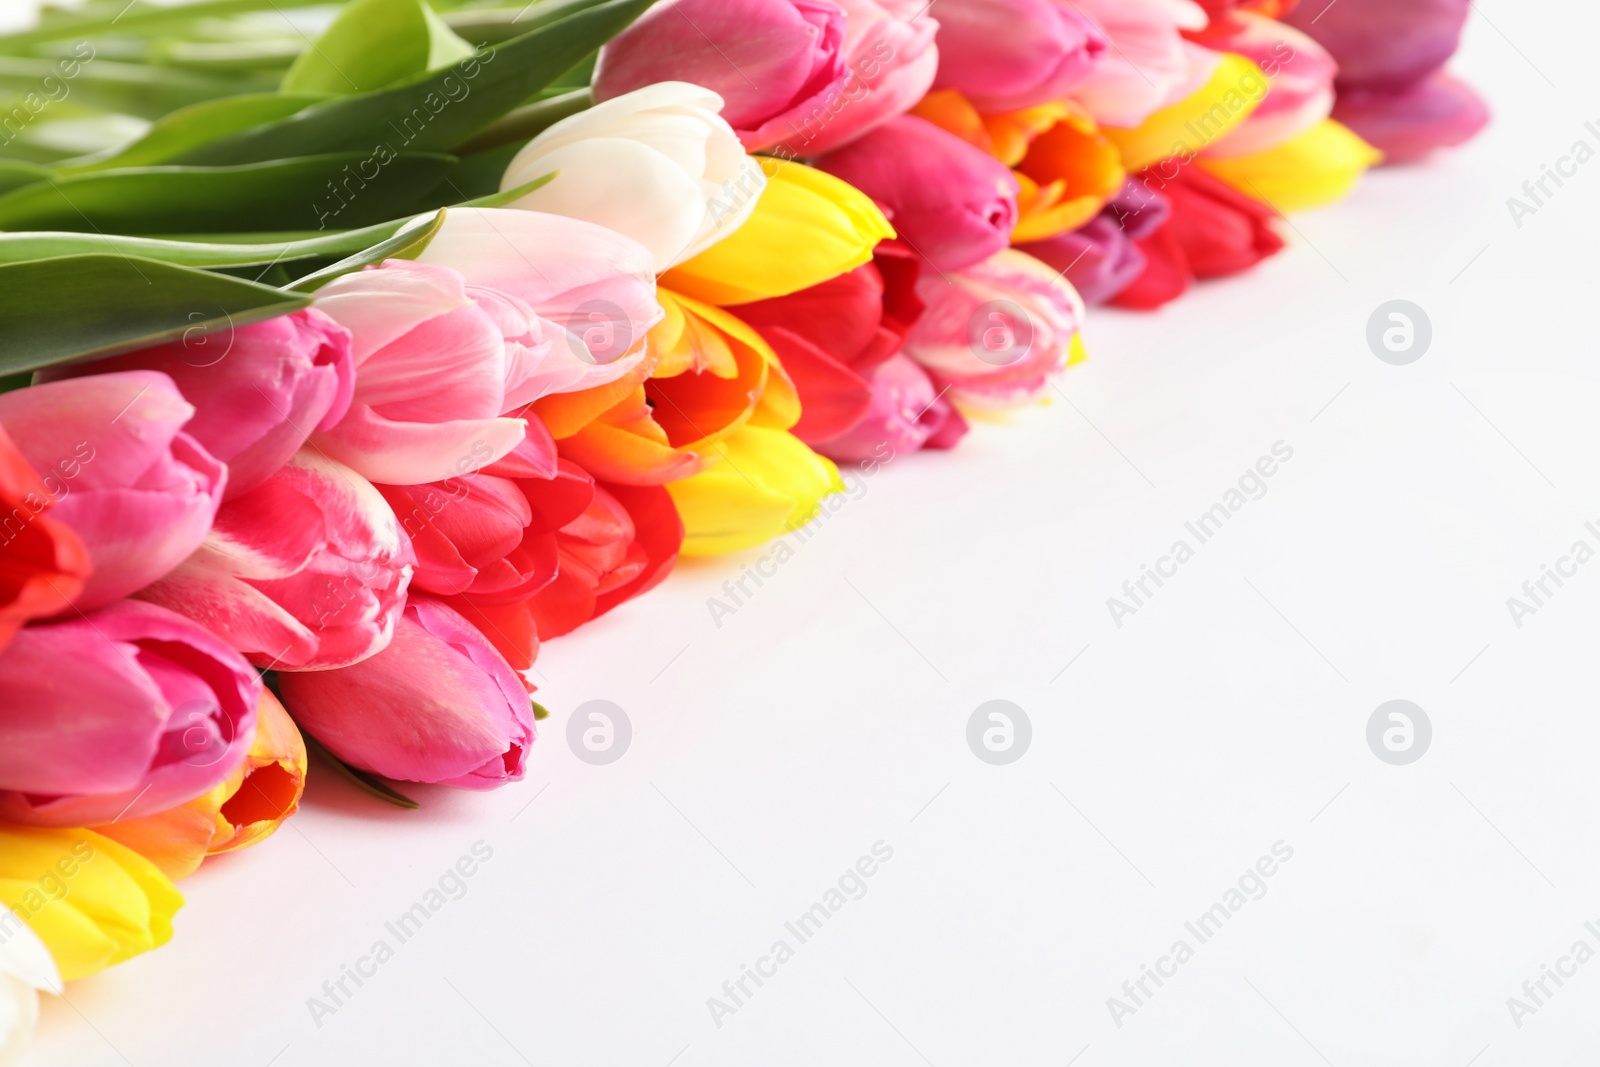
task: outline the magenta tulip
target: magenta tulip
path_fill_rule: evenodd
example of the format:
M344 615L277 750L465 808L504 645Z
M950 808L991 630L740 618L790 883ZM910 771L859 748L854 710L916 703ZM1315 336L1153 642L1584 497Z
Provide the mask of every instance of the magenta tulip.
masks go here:
M204 625L257 666L287 670L325 670L358 662L386 648L403 605L416 557L395 516L378 491L356 472L309 449L301 451L262 485L219 509L215 527L197 552L163 580L140 593L142 598L165 606Z
M389 648L362 663L339 670L282 675L283 700L298 722L342 761L390 779L442 784L473 789L489 789L523 778L527 752L535 736L531 702L522 683L500 654L464 618L437 601L418 596L406 607Z
M1342 0L1332 5L1305 4L1284 16L1284 21L1306 32L1330 52L1339 66L1338 87L1349 87L1398 90L1416 84L1444 66L1459 46L1461 31L1472 7L1470 0Z
M845 62L849 72L840 95L829 100L823 110L805 117L798 129L776 145L771 151L798 157L815 157L840 147L909 110L932 88L940 63L940 51L934 42L940 25L929 13L932 5L923 0L838 0L846 15Z
M227 776L246 755L253 740L260 683L258 674L216 637L168 610L134 601L122 601L86 616L23 629L0 656L0 820L58 826L82 826L135 818L172 808L206 792Z
M349 407L354 380L349 333L318 310L309 309L230 331L195 337L107 360L46 371L38 375L40 381L136 369L158 370L172 379L185 399L198 409L184 431L229 468L225 498L232 499L260 485L298 450L313 431L328 428L343 418Z
M880 462L927 447L952 448L967 432L966 422L924 370L903 353L896 353L866 373L873 395L867 415L846 433L816 445L817 451L842 462Z
M1488 105L1471 86L1442 70L1415 84L1399 91L1351 89L1341 91L1333 113L1335 118L1354 129L1365 140L1384 153L1386 163L1401 164L1420 160L1435 150L1462 144L1478 133L1490 120Z
M930 122L914 116L900 116L819 161L819 166L864 192L882 206L901 239L939 271L954 271L978 262L1008 246L1018 215L1018 182L1009 168L988 154Z
M1075 7L1055 0L941 0L937 8L940 26L937 38L939 65L935 87L957 89L983 113L1013 111L1062 99L1091 74L1109 42L1103 30Z
M30 465L44 477L56 500L49 517L72 528L88 548L94 570L74 604L88 612L135 592L166 574L199 546L209 530L226 486L226 468L183 429L195 412L166 375L155 371L127 371L48 383L0 395L0 422Z

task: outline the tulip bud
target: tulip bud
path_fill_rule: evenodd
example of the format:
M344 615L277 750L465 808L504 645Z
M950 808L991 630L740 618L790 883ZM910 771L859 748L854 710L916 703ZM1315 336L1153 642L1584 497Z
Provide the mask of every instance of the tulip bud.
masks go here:
M45 944L64 981L75 981L169 942L172 935L172 919L184 898L151 862L116 842L85 829L49 829L0 823L0 946L9 943L28 927Z
M1100 27L1074 7L1054 0L942 0L938 7L940 26L937 38L939 66L935 87L957 89L982 112L1012 111L1061 100L1091 73L1109 41Z
M966 433L967 425L923 369L903 353L897 353L868 373L872 393L870 406L864 418L847 433L816 445L819 451L839 461L862 462L884 461L928 447L951 447Z
M261 484L299 449L314 430L329 428L346 415L355 379L348 332L314 308L228 331L176 342L101 361L51 369L39 374L39 382L143 368L170 376L185 399L198 409L183 430L229 468L225 499L232 499Z
M164 575L197 548L209 529L226 485L226 468L183 429L195 412L164 373L141 370L71 379L0 394L0 423L33 468L60 486L50 517L72 528L88 549L94 567L75 603L81 611L91 611L139 590Z
M1208 23L1206 12L1191 0L1073 0L1072 7L1096 23L1108 37L1110 47L1102 54L1087 78L1073 90L1072 97L1087 108L1101 126L1136 128L1154 112L1188 95L1205 81L1215 63L1215 53L1184 41L1181 32L1202 30Z
M201 794L229 775L245 756L254 734L260 676L218 638L162 607L125 600L90 615L24 629L0 655L0 756L0 819L43 825L86 825L165 810Z
M297 721L340 760L365 771L391 779L443 784L472 789L491 789L523 777L527 751L535 736L531 703L522 683L498 652L460 614L427 597L414 597L397 622L394 639L384 651L356 665L340 669L281 675L283 699Z
M1018 183L1010 169L990 155L928 121L914 116L900 116L821 160L821 168L856 187L882 205L900 237L939 271L955 271L984 259L1007 246L1018 217Z
M56 966L48 950L35 934L12 913L0 905L0 1067L17 1067L28 1049L39 1012L38 992L43 991L59 994L62 990L62 983Z
M199 549L165 579L140 593L143 598L202 623L257 666L287 670L322 670L351 664L379 652L389 641L413 571L415 555L394 514L379 492L356 472L309 449L298 453L263 485L219 509L215 526Z

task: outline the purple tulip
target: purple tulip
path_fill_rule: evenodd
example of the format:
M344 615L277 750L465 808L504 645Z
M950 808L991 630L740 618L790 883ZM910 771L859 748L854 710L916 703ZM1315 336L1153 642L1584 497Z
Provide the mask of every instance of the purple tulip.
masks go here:
M314 431L335 425L349 409L355 376L349 332L318 310L308 309L229 332L191 338L99 362L51 370L38 376L41 382L142 368L165 373L197 411L184 430L229 469L225 498L232 499L261 484L293 455Z
M246 755L253 740L260 683L258 674L223 642L186 619L153 605L124 600L89 615L23 629L0 656L0 820L58 826L92 825L164 811L203 794L225 778Z
M1107 303L1142 274L1147 260L1135 242L1156 231L1171 213L1166 199L1147 187L1142 179L1129 179L1120 193L1093 219L1078 230L1016 247L1065 275L1087 304L1096 305Z
M1284 17L1283 21L1304 31L1330 52L1339 66L1337 85L1341 90L1347 87L1403 89L1439 70L1457 50L1463 25L1470 12L1471 0L1341 0L1333 5L1302 4Z
M298 722L340 759L353 766L391 779L443 784L472 789L491 789L523 777L527 751L535 736L531 703L525 687L501 655L464 618L437 601L417 596L407 605L387 649L356 665L334 670L281 675L283 700Z
M1018 217L1018 182L1008 167L988 154L930 122L914 116L900 116L819 160L818 166L863 191L881 205L901 238L939 271L955 271L983 260L1007 246Z
M1061 99L1090 75L1109 42L1103 30L1075 7L1052 0L941 0L936 10L941 25L936 39L940 63L934 87L957 89L983 113L1014 111Z
M94 570L74 604L88 612L128 595L161 578L197 548L210 528L226 484L226 468L184 429L196 412L165 373L142 370L69 379L0 394L0 422L25 458L44 478L56 501L49 514L75 531L89 550Z

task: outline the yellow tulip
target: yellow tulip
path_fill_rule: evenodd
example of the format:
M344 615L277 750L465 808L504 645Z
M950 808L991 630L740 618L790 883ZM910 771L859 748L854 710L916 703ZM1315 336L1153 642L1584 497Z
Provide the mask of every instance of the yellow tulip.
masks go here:
M183 805L155 815L93 828L98 832L130 848L155 863L166 876L176 881L193 873L207 856L243 849L270 836L298 807L307 771L307 754L303 739L287 712L269 690L264 689L258 708L256 737L244 763L208 793Z
M805 525L815 514L822 499L845 488L834 463L816 453L787 431L747 423L723 440L701 445L716 461L707 470L666 486L685 524L684 556L705 556L751 548Z
M1258 107L1268 88L1268 78L1255 63L1242 56L1225 52L1208 82L1190 96L1153 114L1137 129L1102 128L1103 132L1120 151L1125 169L1133 173L1167 158L1178 157L1186 163L1245 120Z
M798 163L767 159L762 162L769 179L750 217L734 234L660 276L661 284L679 294L711 305L730 306L793 293L837 276L868 262L878 241L895 236L892 227L870 198L844 181Z
M1383 155L1348 128L1330 119L1278 146L1253 155L1216 159L1202 158L1201 168L1248 196L1265 202L1283 214L1325 205L1346 196L1366 170L1380 162Z
M154 864L117 842L85 829L48 829L0 823L0 905L7 905L34 930L52 953L64 981L84 977L166 943L172 936L171 920L184 899ZM0 907L0 936L7 936L6 923L19 921Z

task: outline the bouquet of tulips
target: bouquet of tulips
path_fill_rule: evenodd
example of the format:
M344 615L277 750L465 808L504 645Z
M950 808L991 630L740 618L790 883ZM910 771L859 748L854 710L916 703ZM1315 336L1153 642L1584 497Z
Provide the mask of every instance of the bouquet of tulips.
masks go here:
M1336 200L1381 156L1404 161L1467 138L1487 120L1479 98L1440 69L1455 48L1467 0L1348 0L1311 12L1277 0L543 0L517 7L421 0L208 0L168 7L95 1L0 39L0 976L0 1063L10 1063L31 1030L37 995L167 942L183 879L209 856L259 843L297 810L311 752L386 800L407 806L406 781L487 790L520 780L542 713L526 675L541 645L661 583L679 557L746 550L807 524L842 485L840 468L958 443L971 415L1039 401L1077 358L1087 304L1158 307L1201 279L1241 272L1282 247L1278 214Z

